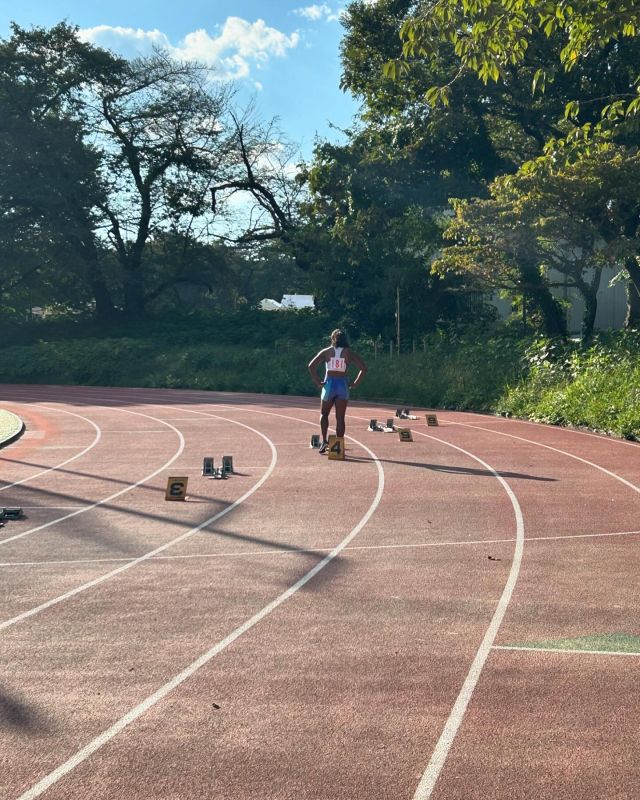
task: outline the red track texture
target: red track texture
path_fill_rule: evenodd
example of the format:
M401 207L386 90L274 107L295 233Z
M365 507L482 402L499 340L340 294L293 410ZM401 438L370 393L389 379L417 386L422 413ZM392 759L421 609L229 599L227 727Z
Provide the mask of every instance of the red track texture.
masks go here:
M0 529L0 800L330 800L542 800L640 797L638 672L640 647L611 652L597 644L580 653L571 641L640 640L640 446L588 434L473 414L438 412L440 427L426 427L423 411L410 423L415 442L367 429L368 418L386 419L394 409L355 402L348 410L346 462L331 462L307 445L318 424L317 403L308 399L169 390L4 386L4 406L26 420L25 436L0 452L0 505L22 505L26 516ZM236 473L225 481L201 477L202 458L232 454ZM187 502L165 502L164 491L169 475L189 476Z

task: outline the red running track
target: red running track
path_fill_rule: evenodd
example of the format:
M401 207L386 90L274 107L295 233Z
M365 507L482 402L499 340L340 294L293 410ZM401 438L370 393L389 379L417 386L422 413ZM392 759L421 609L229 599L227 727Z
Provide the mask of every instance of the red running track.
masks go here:
M0 529L0 799L291 800L464 800L640 797L638 673L640 658L639 570L640 446L583 433L473 414L440 412L438 429L413 421L414 443L367 430L367 420L392 416L393 409L356 403L349 408L347 462L330 462L307 445L317 427L317 404L309 399L164 390L4 386L4 405L26 420L24 437L1 451L0 505L21 505L26 517ZM202 457L233 453L236 474L224 482L200 477ZM189 475L189 498L184 504L163 501L168 475Z

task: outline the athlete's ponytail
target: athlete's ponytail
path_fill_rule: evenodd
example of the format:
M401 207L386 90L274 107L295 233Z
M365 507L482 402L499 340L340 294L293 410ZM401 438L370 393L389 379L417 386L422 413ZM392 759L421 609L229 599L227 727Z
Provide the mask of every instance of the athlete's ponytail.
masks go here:
M349 342L346 333L339 329L335 329L331 334L331 342L334 347L349 348Z

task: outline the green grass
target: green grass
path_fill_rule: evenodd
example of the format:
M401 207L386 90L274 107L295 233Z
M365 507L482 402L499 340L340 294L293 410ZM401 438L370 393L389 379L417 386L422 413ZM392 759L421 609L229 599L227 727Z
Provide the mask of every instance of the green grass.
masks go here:
M603 334L588 346L577 343L557 345L541 340L528 350L529 369L524 379L509 387L495 407L501 413L554 424L579 426L629 439L640 439L640 331Z

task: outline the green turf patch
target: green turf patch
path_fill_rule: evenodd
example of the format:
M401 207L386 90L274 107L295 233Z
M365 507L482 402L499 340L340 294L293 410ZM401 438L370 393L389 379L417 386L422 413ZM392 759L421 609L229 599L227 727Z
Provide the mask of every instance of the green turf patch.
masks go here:
M543 649L574 650L640 653L640 636L624 633L612 633L573 638L553 639L522 643L512 643L503 646L526 649Z

